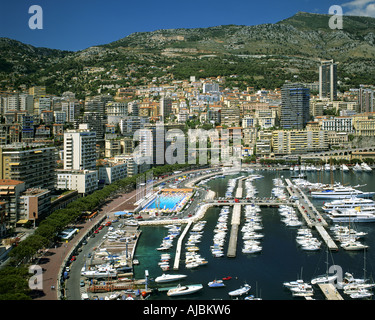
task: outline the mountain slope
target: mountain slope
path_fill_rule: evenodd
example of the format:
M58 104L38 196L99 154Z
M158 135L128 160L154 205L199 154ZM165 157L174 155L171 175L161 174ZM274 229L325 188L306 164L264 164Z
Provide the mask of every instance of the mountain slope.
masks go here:
M333 59L339 63L339 78L346 86L370 83L368 75L375 73L375 18L344 16L344 30L330 30L328 23L330 16L300 12L293 16L274 24L265 24L253 26L226 25L207 28L158 30L151 32L139 32L105 45L93 47L77 52L68 52L33 47L10 40L0 39L0 78L4 83L16 85L23 83L43 83L50 87L51 93L59 93L64 90L76 90L84 93L95 92L103 84L125 86L142 84L155 77L164 81L171 79L185 79L192 75L200 77L237 75L237 80L228 80L233 85L264 87L270 88L281 85L285 80L292 80L298 77L300 81L313 82L318 80L317 73L320 59ZM85 70L90 67L99 67L106 71L90 76Z

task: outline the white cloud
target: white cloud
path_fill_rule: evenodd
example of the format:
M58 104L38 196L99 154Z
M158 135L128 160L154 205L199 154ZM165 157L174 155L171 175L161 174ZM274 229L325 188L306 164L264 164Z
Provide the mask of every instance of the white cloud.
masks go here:
M343 7L347 7L348 11L343 13L347 15L366 16L375 17L375 0L354 0L349 2L342 4Z

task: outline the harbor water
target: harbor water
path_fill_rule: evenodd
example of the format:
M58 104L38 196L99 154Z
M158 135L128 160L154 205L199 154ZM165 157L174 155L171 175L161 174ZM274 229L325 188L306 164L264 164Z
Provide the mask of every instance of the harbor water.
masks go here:
M277 208L262 208L261 213L264 237L261 241L262 251L254 254L242 253L243 240L239 231L236 257L232 258L225 257L216 258L211 255L210 247L213 243L214 229L219 216L220 207L213 207L207 211L203 220L207 221L201 241L198 245L200 249L199 253L207 260L209 264L193 269L186 269L183 260L180 264L179 270L165 271L171 274L186 274L187 278L179 283L184 284L203 284L203 290L194 294L175 298L168 297L165 291L150 295L151 300L187 299L196 300L231 299L227 292L240 288L246 283L251 286L250 294L265 300L285 300L304 299L292 297L291 292L283 287L283 282L296 280L302 278L306 282L310 282L312 278L326 273L327 267L327 254L324 243L319 251L303 251L296 241L298 227L288 227L280 221L281 217ZM369 246L364 260L364 251L346 251L341 248L336 252L328 252L328 266L337 265L342 269L343 273L350 272L357 278L362 278L364 274L364 265L366 265L366 278L372 278L375 265L375 223L356 223L355 228L359 231L368 232L362 242ZM141 263L135 267L135 276L138 280L144 276L146 270L148 270L150 279L158 277L163 273L158 264L162 252L156 250L164 238L168 233L168 229L162 226L142 227L142 233L134 256ZM254 180L253 184L258 191L257 197L270 197L274 178L290 178L295 174L289 171L273 171L263 170L250 173L243 173L213 180L208 183L209 188L216 192L216 197L224 197L229 179L243 175L258 174L264 178ZM353 186L361 185L360 190L367 191L375 191L375 173L343 173L338 170L331 174L327 172L306 172L306 179L310 182L330 183L333 177L334 181ZM218 288L209 288L207 282L229 276L233 278L225 282L226 287ZM173 247L168 251L171 255L170 265L172 270L177 241L176 237ZM229 217L227 240L223 250L226 255L230 232L230 219ZM321 208L324 201L311 201L319 211L323 212ZM313 299L325 299L317 287ZM176 286L179 282L172 282L162 286L171 287ZM150 280L149 287L161 287ZM316 231L312 229L313 235L322 240ZM184 244L181 258L185 258ZM343 299L351 299L342 293ZM327 216L327 222L332 224Z

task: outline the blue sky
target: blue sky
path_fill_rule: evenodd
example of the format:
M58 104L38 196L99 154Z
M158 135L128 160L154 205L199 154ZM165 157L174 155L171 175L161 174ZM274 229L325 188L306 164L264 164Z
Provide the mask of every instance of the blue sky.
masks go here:
M365 15L375 17L375 0L312 0L233 0L229 1L217 0L191 0L187 1L175 0L146 0L142 1L124 0L0 0L0 37L6 37L39 47L44 47L76 51L85 49L91 46L108 43L122 38L134 32L151 31L161 29L206 27L229 24L246 25L253 25L265 23L273 23L287 18L300 11L327 14L331 5L341 5L345 14ZM32 14L27 13L31 5L39 5L43 10L43 30L30 30L29 25L29 20Z

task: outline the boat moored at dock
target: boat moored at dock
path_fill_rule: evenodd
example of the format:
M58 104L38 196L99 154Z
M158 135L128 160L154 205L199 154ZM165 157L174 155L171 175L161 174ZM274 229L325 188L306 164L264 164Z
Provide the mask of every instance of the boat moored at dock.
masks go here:
M201 284L191 285L187 285L181 286L180 283L177 287L172 289L168 290L167 295L171 297L178 296L186 295L195 293L203 289L203 285Z

